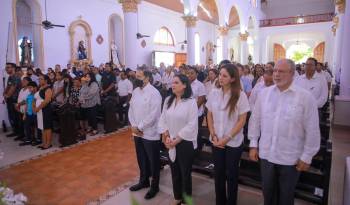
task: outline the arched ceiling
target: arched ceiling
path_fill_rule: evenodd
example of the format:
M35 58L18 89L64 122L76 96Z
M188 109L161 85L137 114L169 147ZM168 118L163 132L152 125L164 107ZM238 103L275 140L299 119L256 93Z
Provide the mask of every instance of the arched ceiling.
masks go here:
M240 20L238 14L237 9L233 6L230 11L229 20L228 26L231 27L233 27L239 24L240 24Z
M218 9L215 0L201 0L199 6L198 5L197 16L201 19L210 22L214 24L219 24L219 20Z
M215 24L219 24L218 10L216 5L215 0L201 0L199 6L198 5L197 15L199 19ZM176 12L182 13L184 12L184 8L182 2L181 4L181 0L145 0L145 1L162 7L168 9L172 10Z

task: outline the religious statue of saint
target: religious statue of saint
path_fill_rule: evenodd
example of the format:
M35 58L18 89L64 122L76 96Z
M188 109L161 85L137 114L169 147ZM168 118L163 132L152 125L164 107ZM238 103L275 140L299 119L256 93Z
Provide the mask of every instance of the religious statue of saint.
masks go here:
M23 66L28 66L32 64L32 57L31 59L32 53L32 44L28 38L29 37L24 36L20 45L21 49L21 54L20 65Z
M87 59L87 54L86 49L84 45L84 41L80 40L82 41L79 41L78 52L78 60L82 60Z
M213 59L214 47L213 43L209 41L208 43L207 41L206 50L206 61L208 65L209 63L209 61Z
M118 53L118 48L113 40L111 43L111 60L113 64L120 66L120 63Z

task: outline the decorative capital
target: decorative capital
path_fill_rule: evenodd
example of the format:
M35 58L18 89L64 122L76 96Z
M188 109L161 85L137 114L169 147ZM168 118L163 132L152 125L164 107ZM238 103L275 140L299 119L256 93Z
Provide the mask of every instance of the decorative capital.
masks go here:
M140 0L119 0L119 3L122 4L122 8L124 13L128 13L128 12L132 13L136 13L138 8L138 4L142 1Z
M185 22L186 23L186 27L195 27L196 25L197 20L198 20L196 16L183 16L182 18Z
M335 4L338 11L340 13L344 14L345 12L345 2L346 4L345 0L335 0Z
M249 34L246 30L245 33L241 33L240 31L239 36L241 41L247 41L247 39L249 35Z
M220 26L218 29L219 32L221 36L226 36L227 35L230 28L226 26Z

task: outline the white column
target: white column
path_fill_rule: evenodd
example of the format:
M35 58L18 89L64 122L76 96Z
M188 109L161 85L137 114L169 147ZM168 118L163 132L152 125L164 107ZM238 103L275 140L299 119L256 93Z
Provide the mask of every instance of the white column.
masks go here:
M241 65L242 63L244 65L248 63L248 46L247 39L249 35L250 34L246 31L245 33L239 33L240 38L241 42Z
M343 96L350 99L350 66L349 68L350 62L350 56L349 58L350 50L350 38L347 37L342 39L342 46L341 55L342 55L341 60L341 64L340 85L340 96ZM344 28L343 33L348 34L350 34L350 2L348 2L344 5L346 6L344 16Z
M229 45L228 39L228 35L229 27L223 26L222 26L218 28L219 33L221 37L222 43L222 52L223 60L230 59L228 55L229 55L228 48L228 43Z
M333 123L337 125L350 126L350 108L349 110L350 104L350 60L349 56L350 50L350 39L343 35L343 39L340 42L341 48L339 53L337 53L337 56L341 55L340 68L341 72L340 73L340 96L335 96L334 107L334 114ZM350 3L345 4L345 1L337 1L337 6L339 13L344 13L343 19L340 21L343 21L343 32L335 31L338 33L350 34Z
M267 44L267 37L265 36L261 36L259 39L259 61L260 59L259 63L263 63L263 64L267 63L268 59L267 55L268 51Z
M186 26L187 39L187 64L190 65L195 65L195 29L197 18L198 17L187 15L189 16L184 16L182 17L185 22Z
M121 3L123 7L124 17L124 22L125 50L125 64L126 68L129 68L133 70L136 70L138 62L139 56L138 49L139 51L139 45L138 40L136 36L138 28L137 27L137 7L140 2L140 0L120 0L120 4Z
M341 66L342 50L342 43L344 27L344 15L343 13L339 13L335 18L334 16L333 22L335 23L332 29L333 33L335 36L333 56L334 63L333 61L333 75L335 75L338 77L339 70Z

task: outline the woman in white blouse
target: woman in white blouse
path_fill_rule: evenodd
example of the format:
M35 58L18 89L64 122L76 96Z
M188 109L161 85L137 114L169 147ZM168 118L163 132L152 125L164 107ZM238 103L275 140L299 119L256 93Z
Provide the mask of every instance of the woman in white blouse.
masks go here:
M162 113L159 122L159 130L162 135L162 140L169 151L170 164L172 176L173 190L175 200L173 204L179 204L183 203L183 193L190 197L192 193L192 187L191 172L195 151L197 147L198 119L198 107L195 99L191 98L192 94L192 91L189 79L185 75L181 74L174 77L172 85L172 89L173 93L165 100Z
M243 128L246 121L247 112L250 110L249 103L246 94L241 90L240 79L237 67L232 64L228 64L221 67L219 79L220 88L212 90L208 97L206 105L208 109L208 126L210 133L210 138L213 145L212 150L214 166L216 201L216 205L227 204L233 205L237 203L238 178L239 166L239 162L243 149ZM227 184L227 191L226 188L226 182Z

